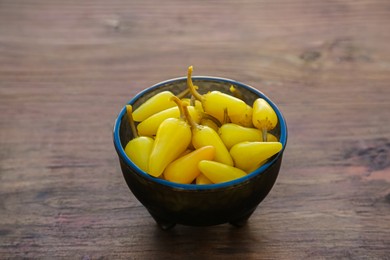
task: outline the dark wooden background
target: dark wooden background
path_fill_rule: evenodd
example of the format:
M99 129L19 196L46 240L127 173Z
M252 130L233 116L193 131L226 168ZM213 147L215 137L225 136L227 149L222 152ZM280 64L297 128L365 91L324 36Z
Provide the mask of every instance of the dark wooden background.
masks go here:
M386 0L334 1L290 0L260 1L179 1L125 0L99 1L0 0L0 259L179 259L186 257L197 259L223 258L228 259L390 259L390 2ZM160 230L144 208L134 197L124 182L112 141L112 127L118 112L134 94L160 81L185 75L188 65L194 65L194 75L210 75L230 78L247 83L261 90L280 106L288 122L289 138L281 171L273 190L243 228L238 229L228 225L196 228L179 225L167 232Z

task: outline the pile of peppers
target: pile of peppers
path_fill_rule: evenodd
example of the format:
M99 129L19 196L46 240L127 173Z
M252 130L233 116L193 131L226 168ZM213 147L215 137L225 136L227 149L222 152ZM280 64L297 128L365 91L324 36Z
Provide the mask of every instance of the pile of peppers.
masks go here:
M125 106L134 138L128 142L124 150L130 160L142 170L154 177L182 184L212 184L230 181L244 176L261 166L271 157L281 150L282 146L277 137L269 132L277 126L278 120L275 112L266 100L258 98L250 105L241 100L241 93L232 85L230 89L231 95L214 90L202 95L197 91L198 87L193 85L192 78L193 67L189 66L187 76L187 89L176 96L171 91L164 91L155 95L142 104L134 111L131 105Z

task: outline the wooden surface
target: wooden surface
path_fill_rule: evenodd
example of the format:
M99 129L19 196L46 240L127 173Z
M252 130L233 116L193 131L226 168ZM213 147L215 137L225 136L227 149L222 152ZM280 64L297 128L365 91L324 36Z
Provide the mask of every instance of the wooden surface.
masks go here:
M186 256L195 259L390 259L390 2L385 0L335 1L286 0L266 1L150 1L132 0L94 1L0 0L0 259L180 259ZM112 127L118 112L134 94L160 81L186 75L187 65L194 65L194 75L210 75L230 78L250 84L266 93L282 110L288 123L289 139L281 171L273 190L243 228L238 229L228 225L196 228L179 225L167 232L160 230L144 208L134 197L124 182L112 141Z

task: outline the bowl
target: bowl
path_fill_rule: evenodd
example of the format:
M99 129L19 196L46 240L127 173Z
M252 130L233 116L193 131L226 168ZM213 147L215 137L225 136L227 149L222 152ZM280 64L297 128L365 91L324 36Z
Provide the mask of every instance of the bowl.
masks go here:
M278 176L287 139L287 126L282 114L276 105L265 95L260 91L253 87L230 79L206 76L193 76L192 81L199 87L198 91L202 94L212 90L218 90L225 93L230 93L229 89L232 85L241 92L245 102L250 105L259 97L268 101L278 116L278 124L272 132L283 145L282 151L270 158L267 163L243 177L225 183L201 185L191 184L180 184L153 177L140 169L125 154L124 148L133 135L126 114L125 105L120 112L115 122L113 132L114 145L119 158L119 162L123 176L129 188L136 198L143 204L160 228L169 229L178 224L192 226L208 226L229 223L235 226L243 226L249 218L273 187ZM141 104L154 95L162 91L168 90L177 95L187 87L187 77L182 77L161 82L144 90L132 98L128 103L135 109Z

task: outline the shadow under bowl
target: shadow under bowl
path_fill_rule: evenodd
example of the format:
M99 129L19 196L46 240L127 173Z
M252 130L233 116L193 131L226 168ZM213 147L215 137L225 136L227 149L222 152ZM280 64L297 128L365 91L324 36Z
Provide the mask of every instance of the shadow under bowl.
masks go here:
M153 177L138 168L125 154L124 148L133 136L126 114L125 106L120 112L115 123L113 133L114 143L124 178L132 193L144 206L162 229L168 229L178 224L194 226L206 226L229 223L235 226L243 226L260 203L268 194L276 181L280 168L283 154L287 141L287 126L282 114L276 105L260 91L248 85L229 79L204 76L192 77L194 84L198 86L200 94L215 90L230 94L229 88L232 85L242 93L244 101L251 106L256 98L263 98L268 101L278 116L278 124L271 133L278 137L283 146L282 150L261 167L245 176L235 180L218 184L201 185L191 184L180 184ZM144 90L131 99L129 103L135 109L155 94L167 90L177 94L187 88L186 77L164 81Z

